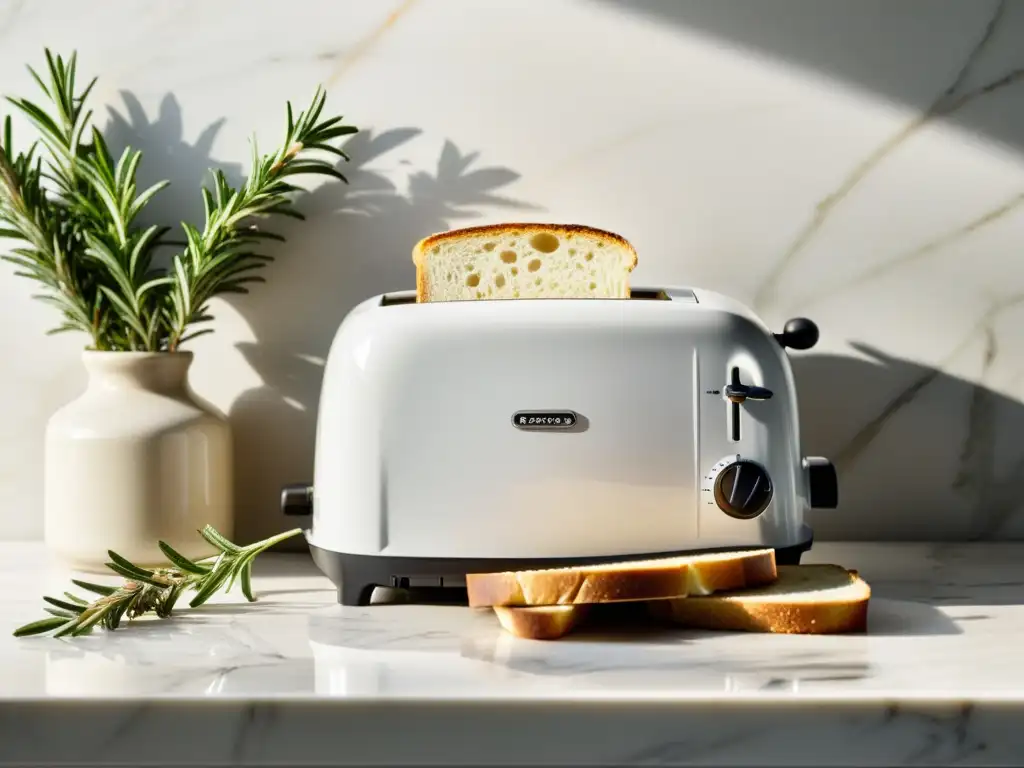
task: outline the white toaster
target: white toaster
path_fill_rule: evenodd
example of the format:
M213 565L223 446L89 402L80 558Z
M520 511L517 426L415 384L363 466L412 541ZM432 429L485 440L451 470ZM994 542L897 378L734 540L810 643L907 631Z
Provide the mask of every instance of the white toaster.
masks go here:
M813 541L804 510L837 506L837 474L828 460L801 455L795 386L786 348L808 349L819 336L814 323L798 317L775 335L747 307L723 295L699 288L633 289L631 299L481 300L417 304L414 291L375 296L352 309L337 331L327 359L319 407L313 482L283 489L282 511L312 517L305 534L315 561L337 586L341 604L367 604L375 587L463 586L466 574L755 547L775 547L779 563L797 563Z

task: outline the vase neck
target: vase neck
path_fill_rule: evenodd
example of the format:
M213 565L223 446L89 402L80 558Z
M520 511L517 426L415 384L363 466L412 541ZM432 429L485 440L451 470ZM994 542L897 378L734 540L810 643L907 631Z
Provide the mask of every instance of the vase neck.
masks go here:
M139 389L170 394L186 392L188 385L188 372L193 359L192 352L108 352L86 351L83 355L83 360L88 376L90 388Z

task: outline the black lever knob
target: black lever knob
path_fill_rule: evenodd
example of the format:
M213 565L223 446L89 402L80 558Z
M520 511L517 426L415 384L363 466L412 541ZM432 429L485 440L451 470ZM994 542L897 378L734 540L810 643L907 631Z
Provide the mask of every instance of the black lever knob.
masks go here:
M773 335L783 347L801 350L811 349L816 344L819 338L819 330L814 322L806 318L794 318L787 321L782 332Z
M313 498L313 487L307 484L288 485L282 489L280 502L282 514L289 516L304 516L312 514Z
M772 397L773 393L770 389L763 387L743 385L743 384L732 383L726 385L724 391L726 397L733 403L741 403L747 400L766 400Z
M804 459L804 465L807 472L809 499L810 507L820 509L835 509L838 505L838 481L835 467L827 459L819 457L809 457Z

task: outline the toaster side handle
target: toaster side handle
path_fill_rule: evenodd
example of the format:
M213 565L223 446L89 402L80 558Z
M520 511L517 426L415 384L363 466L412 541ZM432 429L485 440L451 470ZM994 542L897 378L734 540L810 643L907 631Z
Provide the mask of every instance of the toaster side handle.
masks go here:
M293 484L282 487L280 502L282 513L287 516L308 516L312 514L313 504L313 486L309 484Z

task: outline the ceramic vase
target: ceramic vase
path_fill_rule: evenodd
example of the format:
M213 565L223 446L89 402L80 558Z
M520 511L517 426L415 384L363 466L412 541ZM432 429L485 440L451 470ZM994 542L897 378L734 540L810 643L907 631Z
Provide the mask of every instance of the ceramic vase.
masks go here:
M109 549L142 566L167 563L157 544L162 539L190 559L210 555L214 551L196 531L209 523L230 539L233 535L232 450L230 429L226 417L192 393L187 376L193 359L192 352L83 352L83 360L89 378L84 394L57 411L48 422L45 444L44 497L44 538L49 551L70 568L92 572L105 570Z

